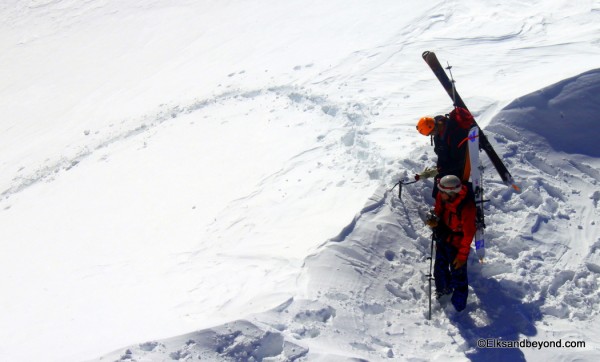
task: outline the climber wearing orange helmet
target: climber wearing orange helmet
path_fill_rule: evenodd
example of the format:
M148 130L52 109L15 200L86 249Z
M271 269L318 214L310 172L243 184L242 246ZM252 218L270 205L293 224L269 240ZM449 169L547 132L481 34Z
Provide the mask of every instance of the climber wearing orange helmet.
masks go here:
M447 175L455 175L464 182L469 181L470 171L470 164L468 156L468 148L464 141L468 136L469 129L473 122L473 118L469 111L463 108L457 108L447 115L440 115L433 117L422 117L418 122L416 127L419 133L432 138L432 143L437 157L437 161L436 165L438 173L435 180L433 194L434 198L437 194L437 181Z
M436 124L435 119L431 117L421 117L417 124L417 130L423 135L428 136L432 134L435 128Z

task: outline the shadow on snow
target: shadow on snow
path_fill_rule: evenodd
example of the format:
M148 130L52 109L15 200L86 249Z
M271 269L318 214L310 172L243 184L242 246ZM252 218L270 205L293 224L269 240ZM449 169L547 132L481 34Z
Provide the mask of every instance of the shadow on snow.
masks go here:
M479 305L470 304L463 313L449 315L450 320L456 325L469 347L469 352L465 354L472 362L507 361L526 361L525 355L520 348L493 348L494 341L518 341L525 336L530 337L538 334L534 323L542 319L542 313L540 309L544 301L540 299L527 303L522 301L524 294L518 286L506 281L499 281L481 275L479 266L474 266L469 272L470 284L480 301ZM483 326L479 326L469 314L476 311L479 307L487 316L488 322ZM485 343L483 348L480 343Z

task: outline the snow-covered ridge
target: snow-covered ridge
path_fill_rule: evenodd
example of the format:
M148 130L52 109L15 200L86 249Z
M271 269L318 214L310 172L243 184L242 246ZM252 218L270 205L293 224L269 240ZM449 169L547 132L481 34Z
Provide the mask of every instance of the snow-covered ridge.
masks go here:
M461 315L435 305L432 322L425 321L427 310L427 274L430 242L429 235L418 215L419 210L431 203L429 182L406 187L401 198L383 187L378 190L347 227L305 260L296 296L275 309L216 327L163 341L156 341L128 347L106 356L100 360L128 359L158 361L171 359L241 361L287 361L416 360L468 359L489 361L512 360L568 360L575 353L586 361L598 358L597 331L590 322L598 319L600 304L600 243L598 193L598 160L590 156L569 154L540 145L554 140L556 135L537 132L532 123L544 121L548 129L558 128L577 109L577 116L593 118L597 111L595 99L600 81L600 72L592 71L518 99L496 116L486 130L523 190L517 193L503 185L488 164L486 175L486 196L491 200L487 216L488 256L485 265L478 264L475 257L469 259L471 291L467 308ZM498 338L509 341L524 338L541 341L560 339L586 341L586 348L578 350L482 349L476 344L480 338ZM401 161L397 164L405 169L407 176L418 170L416 162ZM423 147L413 152L411 159L426 160L431 151ZM588 142L592 142L600 124L589 130ZM572 146L588 151L591 145L584 142ZM559 108L546 109L547 103Z
M492 124L500 128L504 126L514 129L514 133L504 128L504 133L512 139L518 134L524 139L530 138L527 142L537 142L541 139L555 151L560 151L570 154L580 154L595 157L600 157L600 149L597 144L597 138L600 131L600 123L598 119L600 112L600 69L595 69L545 88L526 96L516 99L505 108Z

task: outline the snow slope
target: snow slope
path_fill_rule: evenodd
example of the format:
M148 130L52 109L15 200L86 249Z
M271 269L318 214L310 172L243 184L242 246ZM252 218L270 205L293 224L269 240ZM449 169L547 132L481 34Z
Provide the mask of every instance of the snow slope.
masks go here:
M289 361L293 360L328 361L400 359L444 361L449 360L496 361L542 360L549 361L581 360L594 361L600 356L600 340L596 326L600 309L599 275L598 184L600 177L597 158L584 154L595 142L600 126L589 123L585 135L567 130L581 118L586 120L595 117L600 99L600 70L594 70L517 99L499 113L487 129L497 148L509 161L523 191L518 194L494 178L486 185L490 201L487 234L490 239L486 263L482 266L472 254L469 260L471 286L469 303L464 313L456 314L450 305L442 310L436 301L432 321L427 321L427 274L430 237L417 212L431 202L430 184L406 187L400 200L395 192L380 188L349 225L304 262L296 296L272 310L208 329L162 341L153 341L131 346L104 357L99 360L258 360ZM511 342L526 338L532 341L586 341L585 349L478 349L480 338L496 338ZM561 138L552 132L549 137L536 132L541 121L549 128L562 129ZM572 153L550 146L556 138L571 146ZM427 158L428 148L420 148L412 153L413 158ZM413 162L401 161L400 165L413 172L418 170Z
M466 358L492 358L472 345L477 335L587 338L588 346L577 355L592 360L596 359L597 270L597 155L592 141L549 137L533 124L519 130L520 119L538 120L546 102L567 116L593 129L593 91L572 79L539 97L492 117L514 97L598 67L599 3L550 0L538 4L480 1L423 3L342 1L131 1L13 0L0 3L0 286L0 360L82 361L117 350L106 359L192 359L198 353L212 358L303 359ZM436 50L440 59L452 61L462 96L490 132L524 191L518 196L494 180L488 185L491 211L488 234L506 243L492 243L488 265L471 267L473 291L468 317L447 316L438 309L433 323L424 322L424 279L429 238L415 213L429 203L429 184L415 185L398 200L385 188L434 162L428 141L414 132L415 118L449 110L447 96L419 57L423 50ZM571 359L569 350L515 351L512 357ZM527 130L537 141L519 139ZM549 123L560 130L560 119Z

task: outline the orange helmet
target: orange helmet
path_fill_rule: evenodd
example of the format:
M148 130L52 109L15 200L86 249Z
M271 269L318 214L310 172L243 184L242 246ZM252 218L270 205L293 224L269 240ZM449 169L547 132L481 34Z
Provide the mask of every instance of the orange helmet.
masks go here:
M435 120L431 117L422 117L418 122L416 127L419 133L423 135L427 136L431 135L435 127Z

